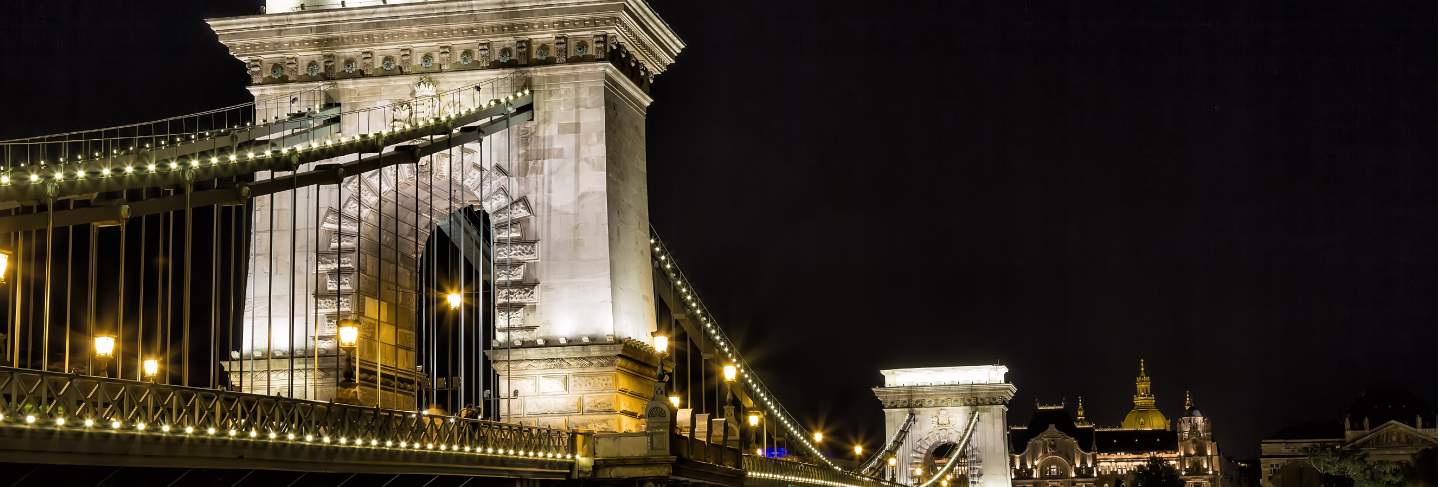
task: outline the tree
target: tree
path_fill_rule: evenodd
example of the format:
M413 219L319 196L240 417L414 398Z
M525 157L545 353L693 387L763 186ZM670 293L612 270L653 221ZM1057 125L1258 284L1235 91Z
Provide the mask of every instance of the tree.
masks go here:
M1389 487L1402 485L1406 476L1406 465L1397 462L1381 461L1370 461L1367 454L1359 450L1336 447L1311 447L1304 450L1310 463L1315 469L1324 474L1346 477L1352 480L1356 487Z
M1415 454L1406 469L1406 477L1405 484L1424 487L1435 487L1437 475L1436 450L1433 448L1425 448Z
M1152 457L1135 472L1133 487L1183 487L1184 484L1177 469L1166 462L1156 457Z

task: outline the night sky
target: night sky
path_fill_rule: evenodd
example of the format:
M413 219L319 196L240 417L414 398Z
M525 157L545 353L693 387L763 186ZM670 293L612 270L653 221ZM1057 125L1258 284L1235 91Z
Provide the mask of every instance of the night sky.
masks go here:
M1145 357L1163 412L1177 417L1186 388L1214 422L1222 453L1254 457L1259 439L1292 422L1333 418L1368 385L1401 385L1434 404L1436 389L1436 16L1434 2L1181 2L1056 4L1024 1L841 2L816 0L703 2L658 1L654 6L689 45L654 86L648 133L651 219L746 355L796 416L824 428L841 443L882 441L879 404L870 392L883 368L1004 363L1019 391L1010 408L1012 425L1026 422L1036 400L1051 404L1083 395L1092 422L1117 426L1129 406L1138 358ZM258 1L8 0L0 8L9 25L0 39L0 78L7 97L0 138L88 128L191 112L247 100L245 68L227 54L201 19L258 12Z

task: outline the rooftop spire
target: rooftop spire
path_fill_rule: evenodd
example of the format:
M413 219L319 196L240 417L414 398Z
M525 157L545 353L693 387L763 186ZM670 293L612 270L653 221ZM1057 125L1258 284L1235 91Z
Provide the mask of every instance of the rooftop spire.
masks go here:
M1082 426L1091 424L1086 420L1083 400L1083 396L1077 396L1077 406L1075 424Z
M1146 373L1143 358L1141 358L1139 374L1135 380L1135 393L1132 397L1133 405L1132 409L1123 422L1122 427L1129 429L1168 429L1168 420L1156 407L1156 399L1151 390L1151 380Z
M1187 389L1185 392L1184 410L1187 411L1191 410L1193 408L1191 395L1189 390Z

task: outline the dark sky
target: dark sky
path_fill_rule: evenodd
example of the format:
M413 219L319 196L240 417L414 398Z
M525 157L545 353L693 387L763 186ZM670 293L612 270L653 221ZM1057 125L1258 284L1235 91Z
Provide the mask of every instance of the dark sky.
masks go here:
M1085 396L1089 417L1103 425L1118 424L1128 407L1138 358L1146 358L1163 411L1174 418L1187 388L1212 420L1224 453L1253 457L1261 437L1290 422L1334 418L1367 385L1400 385L1433 402L1436 395L1436 19L1434 2L1089 2L969 1L864 2L746 0L725 2L656 1L656 7L689 46L654 86L648 137L652 220L755 366L798 417L825 427L833 439L881 441L879 405L870 392L880 368L1005 363L1018 390L1009 421L1023 424L1035 404ZM174 115L246 100L246 77L201 19L255 12L258 1L9 0L0 9L9 26L0 40L0 74L8 106L0 137L52 132Z

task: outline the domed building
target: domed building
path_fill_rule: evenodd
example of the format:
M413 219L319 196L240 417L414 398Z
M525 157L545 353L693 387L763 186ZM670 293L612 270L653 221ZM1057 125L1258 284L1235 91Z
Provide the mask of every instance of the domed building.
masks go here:
M1146 373L1143 357L1140 361L1139 374L1136 379L1136 394L1132 397L1133 405L1131 410L1125 417L1121 427L1125 429L1138 430L1162 430L1169 429L1170 424L1168 419L1156 407L1156 400L1150 389L1150 379Z
M1134 471L1152 457L1161 458L1178 470L1187 487L1216 487L1220 485L1221 457L1212 435L1211 422L1194 405L1187 391L1182 414L1174 423L1157 407L1157 400L1151 391L1151 382L1142 359L1130 410L1119 427L1096 427L1085 417L1083 398L1077 402L1073 417L1064 405L1038 405L1028 426L1012 426L1008 432L1011 450L1012 484L1016 487L1132 487Z

